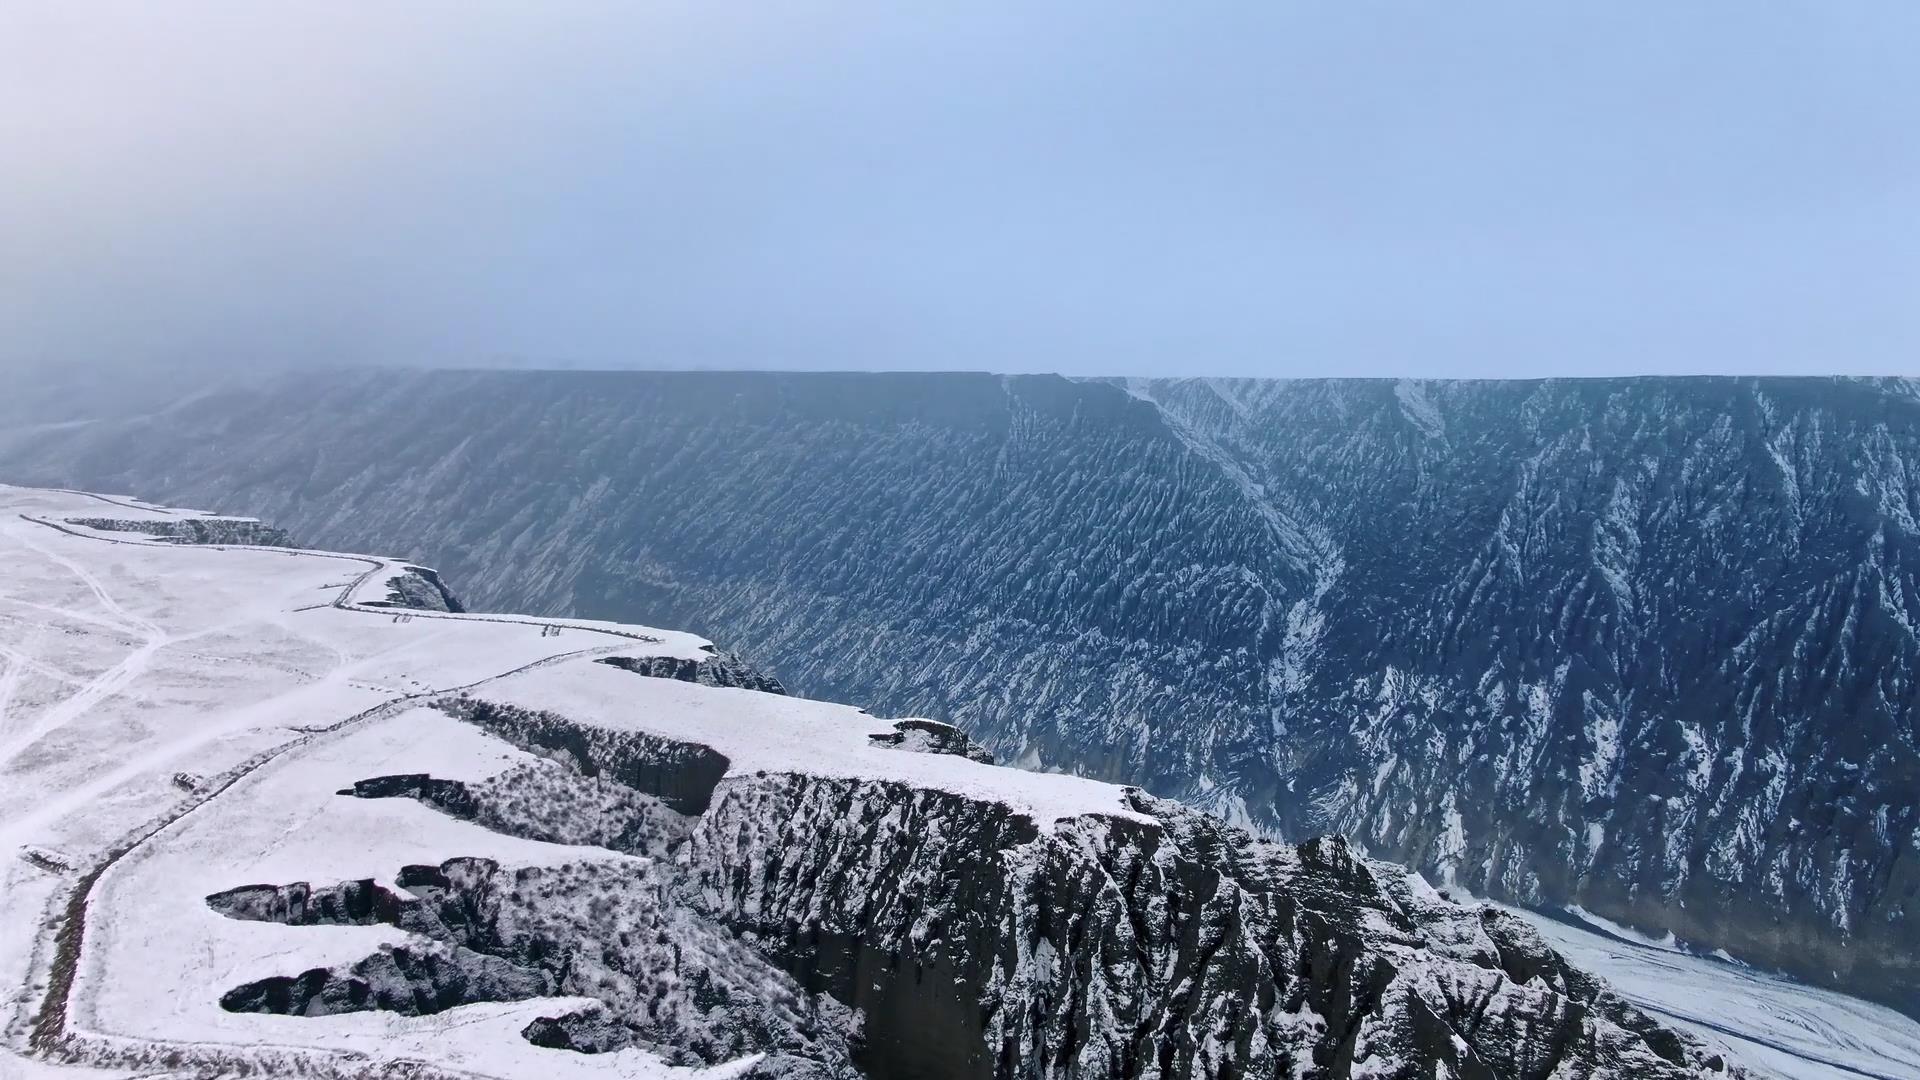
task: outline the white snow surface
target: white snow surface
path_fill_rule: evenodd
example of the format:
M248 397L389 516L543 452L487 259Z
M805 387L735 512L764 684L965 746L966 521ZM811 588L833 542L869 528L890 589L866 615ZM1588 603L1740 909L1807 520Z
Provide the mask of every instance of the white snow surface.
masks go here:
M1688 954L1664 943L1620 936L1519 910L1572 964L1607 979L1623 996L1659 1018L1724 1048L1729 1057L1769 1080L1920 1080L1920 1022L1890 1009L1717 958Z
M77 529L66 519L160 520L193 514L123 499L0 486L0 975L6 989L0 1075L42 1075L149 1043L188 1051L216 1044L287 1047L328 1060L343 1051L411 1059L474 1075L666 1075L678 1073L636 1051L597 1056L536 1049L517 1035L534 1011L553 1012L554 1001L472 1006L419 1020L377 1013L316 1020L224 1012L217 998L235 983L362 955L394 931L363 927L297 928L227 919L206 908L204 895L240 884L390 878L401 865L465 856L563 862L583 852L505 838L404 801L340 798L333 791L365 777L406 770L469 778L510 766L518 751L415 703L540 663L610 670L587 661L611 653L703 658L710 646L694 635L619 624L358 607L359 590L404 560L269 548L152 543L136 533ZM29 1023L45 996L54 922L89 870L106 865L90 893L67 1016L68 1062L24 1056Z
M71 524L74 517L154 522L193 513L128 500L0 486L0 881L0 975L11 989L3 1074L46 1075L92 1064L118 1069L176 1050L267 1068L383 1067L408 1060L467 1075L668 1076L681 1074L640 1049L593 1056L533 1047L519 1033L531 1020L581 1003L551 999L472 1005L421 1018L376 1011L304 1018L224 1011L220 994L246 981L350 963L407 935L388 925L301 927L228 918L207 906L207 895L243 885L376 879L390 886L401 867L475 855L511 866L631 857L511 838L402 799L354 799L336 794L358 780L404 772L475 781L513 767L528 755L427 705L455 691L711 746L731 759L733 772L792 771L911 784L1009 804L1044 825L1087 812L1131 816L1121 788L1078 778L988 766L950 755L905 752L869 740L895 728L852 707L641 676L592 661L613 654L704 659L711 647L695 635L610 623L368 607L407 560L237 545L189 546ZM51 927L91 868L105 867L87 895L60 1053L27 1056L29 1023L44 1001L55 951Z
M119 863L96 891L96 905L129 916L108 922L83 954L70 1022L129 1041L253 1044L311 1047L365 1055L373 1061L419 1060L496 1075L632 1075L663 1070L642 1050L586 1056L537 1048L518 1035L537 1015L551 1015L566 998L465 1006L445 1014L415 1017L375 1011L314 1018L225 1012L217 1003L224 990L263 977L348 964L410 935L388 925L304 927L229 919L207 907L206 894L247 884L308 881L318 885L371 877L391 888L395 871L406 864L436 864L457 856L481 856L508 866L555 865L581 858L640 862L632 857L511 838L447 816L410 799L355 799L335 794L360 779L397 772L428 772L448 779L482 779L527 760L529 756L437 711L414 707L383 723L357 726L302 753L283 755L177 823L162 843L147 845ZM163 993L129 972L170 971Z
M1008 805L1046 827L1063 818L1092 814L1119 816L1150 824L1154 819L1127 808L1122 787L1070 775L1033 772L975 762L956 755L907 752L871 741L869 735L894 733L894 720L876 718L848 705L638 676L609 665L588 663L529 670L488 684L473 695L484 700L550 712L610 729L629 729L710 747L729 759L728 776L764 771L895 782Z

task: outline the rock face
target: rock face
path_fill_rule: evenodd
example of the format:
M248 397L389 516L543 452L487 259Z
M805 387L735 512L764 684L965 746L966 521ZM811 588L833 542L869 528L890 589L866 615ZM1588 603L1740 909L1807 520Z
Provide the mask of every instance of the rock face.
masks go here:
M675 1063L701 1066L764 1053L757 1075L981 1080L1060 1077L1403 1078L1693 1078L1740 1075L1692 1041L1665 1029L1562 961L1519 919L1446 902L1400 870L1364 860L1338 837L1292 846L1257 840L1184 805L1134 794L1135 817L1097 814L1041 824L1001 802L887 781L785 772L714 777L711 747L651 739L585 721L467 698L447 710L547 759L479 788L414 774L362 780L342 795L410 798L508 833L562 843L608 844L610 818L675 822L560 866L510 869L476 857L397 869L398 893L373 880L249 885L207 897L227 917L308 926L388 924L409 932L408 940L338 967L269 975L232 987L221 1000L227 1010L317 1016L350 1011L438 1012L464 1003L561 996L590 998L593 1006L537 1020L522 1035L539 1045L593 1053L640 1045Z
M894 722L894 732L868 736L872 741L894 748L913 752L955 755L986 764L995 764L992 754L954 726L941 722L922 719L907 719Z
M183 518L175 521L133 520L93 517L69 518L72 524L107 532L133 532L176 543L206 545L230 544L284 547L295 546L286 530L246 518Z
M1920 620L1920 401L1906 381L1653 379L1564 382L1216 381L1078 382L1046 377L458 373L289 376L226 386L163 413L146 400L102 405L99 422L0 438L0 464L12 480L108 488L265 516L327 546L410 551L472 584L482 606L689 625L768 663L795 691L953 721L1001 759L1128 782L1294 837L1330 831L1478 893L1530 904L1567 904L1914 1009L1920 980L1920 737L1914 721L1916 620Z
M456 613L465 612L465 608L442 581L436 571L427 567L407 566L406 573L387 579L388 593L387 604L396 607Z
M708 686L740 688L775 694L785 694L785 688L777 679L755 668L738 655L730 652L717 654L701 662L671 657L610 657L597 661L648 677L669 678Z

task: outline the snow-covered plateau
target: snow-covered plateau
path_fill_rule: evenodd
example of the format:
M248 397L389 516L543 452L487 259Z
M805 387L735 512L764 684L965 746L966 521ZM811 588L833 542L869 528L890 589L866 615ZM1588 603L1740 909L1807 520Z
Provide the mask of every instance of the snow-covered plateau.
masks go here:
M1642 1010L1564 958L1525 920L1493 907L1460 905L1335 839L1278 845L1133 788L996 766L957 728L799 698L698 636L633 625L467 613L433 572L403 560L297 549L262 524L75 492L0 487L0 974L10 989L0 1075L613 1076L1651 1078L1742 1076L1724 1051ZM1851 1039L1846 1075L1897 1076L1913 1041L1896 1031Z

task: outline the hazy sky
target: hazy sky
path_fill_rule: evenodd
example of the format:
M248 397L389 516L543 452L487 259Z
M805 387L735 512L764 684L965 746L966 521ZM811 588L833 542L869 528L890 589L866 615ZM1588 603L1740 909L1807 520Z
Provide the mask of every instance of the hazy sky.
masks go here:
M914 3L154 3L0 2L0 360L68 360L971 369L1121 373L1520 375L1644 372L1903 371L1920 361L1920 2L1562 2Z

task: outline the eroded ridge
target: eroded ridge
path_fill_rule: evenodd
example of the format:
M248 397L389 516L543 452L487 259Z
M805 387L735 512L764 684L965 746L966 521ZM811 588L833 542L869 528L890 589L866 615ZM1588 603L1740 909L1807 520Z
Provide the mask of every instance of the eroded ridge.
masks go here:
M992 754L955 726L942 722L924 719L906 719L893 722L893 732L868 735L869 741L892 748L913 752L956 755L984 764L995 764Z
M730 652L720 652L703 659L697 660L666 656L618 656L603 658L599 662L648 677L668 678L708 686L738 688L783 695L788 692L778 679L758 669L737 654Z
M408 772L358 780L343 796L409 798L501 833L579 847L560 865L510 866L480 857L401 867L394 879L242 886L208 898L225 915L306 926L390 924L408 936L348 965L270 974L226 991L226 1009L312 1016L377 1009L419 1015L485 1001L574 998L520 1032L531 1044L587 1054L641 1047L672 1063L713 1064L761 1052L763 1074L959 1078L1214 1075L1270 1080L1359 1076L1674 1080L1739 1074L1691 1039L1671 1032L1568 965L1518 919L1453 904L1330 838L1296 846L1263 842L1188 808L1133 792L1121 811L1037 821L1031 812L989 798L873 777L764 772L735 774L719 749L616 726L464 697L445 711L539 757L478 782ZM939 735L908 726L900 739Z
M434 866L402 866L391 889L369 879L326 885L247 886L208 896L208 904L229 917L307 926L388 924L410 936L349 964L267 977L235 986L220 999L226 1010L312 1017L373 1010L425 1016L468 1004L550 997L587 998L600 1003L539 1018L522 1032L535 1045L592 1053L642 1046L671 1064L710 1065L758 1053L830 1075L849 1058L845 1035L852 1025L844 1009L801 988L735 936L705 922L667 895L663 879L642 862L587 858L556 866L506 868L489 859L456 858Z
M171 543L198 545L214 545L227 544L291 548L297 546L286 530L249 518L191 517L140 519L125 519L98 517L69 517L64 519L67 523L98 531L134 533Z
M472 782L442 779L424 773L389 775L359 781L340 793L365 798L409 797L459 819L475 822L496 832L550 843L586 845L639 855L663 854L689 833L692 819L668 806L663 800L599 775L585 775L558 761L537 759L484 780Z

